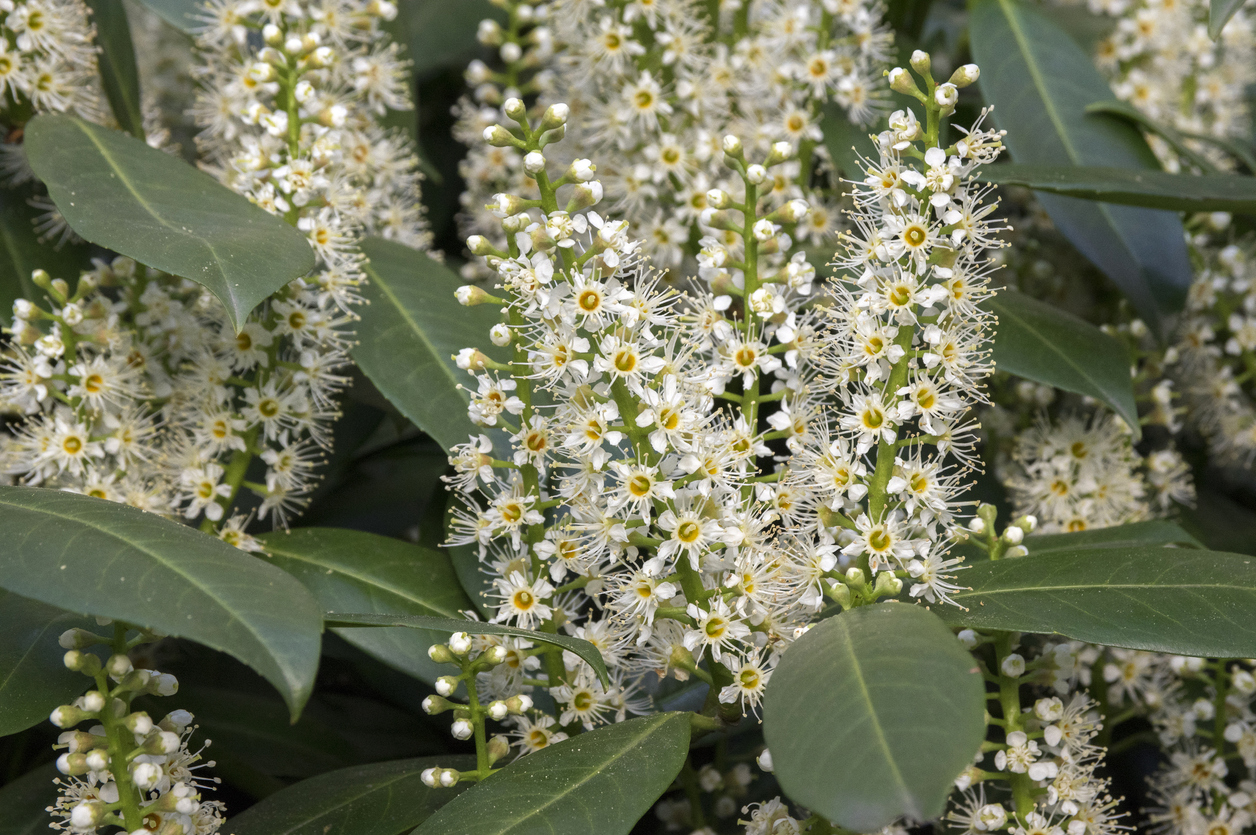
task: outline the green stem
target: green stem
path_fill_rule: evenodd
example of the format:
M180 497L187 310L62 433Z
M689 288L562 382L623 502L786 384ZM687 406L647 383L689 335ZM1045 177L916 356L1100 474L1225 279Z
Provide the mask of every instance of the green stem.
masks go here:
M128 768L127 755L135 748L133 735L122 722L126 715L116 716L112 708L114 697L110 690L107 672L103 670L95 675L98 690L104 698L105 707L100 714L101 721L106 731L110 761L109 769L118 788L122 817L127 831L134 831L143 827L143 816L140 805L141 798L138 790L132 782ZM126 654L126 625L115 623L112 649L114 654Z
M887 498L888 484L892 476L897 444L880 438L877 443L876 463L872 479L869 484L868 501L869 516L875 523L882 519ZM915 334L915 327L904 325L899 328L895 343L904 349L904 355L893 366L885 388L883 400L886 407L897 399L897 391L905 385L907 380L909 359L907 354Z

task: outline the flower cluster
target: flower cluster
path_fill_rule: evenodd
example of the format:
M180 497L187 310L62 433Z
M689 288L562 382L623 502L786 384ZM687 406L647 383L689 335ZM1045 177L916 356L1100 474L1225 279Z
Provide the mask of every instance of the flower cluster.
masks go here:
M127 652L160 637L116 623L109 638L81 629L72 629L61 635L65 666L94 680L95 689L52 712L50 721L62 730L55 748L64 750L55 764L65 779L58 779L59 797L49 810L58 821L51 828L71 833L94 833L119 827L128 832L149 832L158 835L212 835L223 822L221 802L202 800L201 792L217 782L196 773L214 762L202 762L201 750L189 748L193 717L185 710L174 710L155 723L146 712L131 710L131 702L139 696L172 696L179 686L173 675L135 668ZM110 653L104 662L92 648L104 646ZM90 721L87 730L75 729Z
M554 103L534 122L518 98L502 105L513 126L489 125L484 138L525 158L540 196L499 193L489 206L503 227L504 250L482 235L467 242L498 278L491 290L469 285L458 291L462 303L500 305L504 319L490 334L493 344L513 351L507 363L468 347L456 359L473 377L469 414L486 432L451 451L449 487L457 495L450 544L475 546L494 586L494 621L527 628L566 632L594 643L610 668L608 689L580 659L559 649L487 636L480 652L504 655L480 671L471 660L460 681L477 682L464 733L477 725L476 704L506 702L544 686L557 706L551 715L534 706L500 716L516 727L513 743L524 754L580 727L591 728L648 709L647 684L667 676L709 683L709 704L727 721L756 709L779 655L829 599L846 608L909 590L911 598L946 600L957 559L946 556L951 542L968 536L959 518L963 468L971 465L975 424L965 415L981 398L990 317L977 306L989 293L987 251L996 245L986 189L971 184L972 172L1000 152L999 133L975 127L949 147L938 146L939 127L978 70L966 65L946 84L933 81L923 52L913 60L928 92L912 89L928 114L924 125L908 110L896 112L855 192L855 227L838 262L848 273L826 286L802 256L774 264L787 225L806 217L805 200L773 201L774 171L798 160L795 148L782 139L756 158L735 134L722 138L719 152L730 188L709 188L701 223L718 234L702 240L699 275L705 286L681 293L659 283L624 219L611 220L591 210L605 195L592 162L578 158L551 174L547 158L568 125L568 108ZM903 89L905 69L890 76Z
M0 4L0 124L7 128L18 127L38 112L72 113L99 122L103 117L101 93L97 79L95 32L88 19L88 10L82 0L6 0ZM15 173L6 165L2 173L7 181Z
M599 173L612 212L626 221L657 268L675 269L696 255L698 239L717 233L701 221L710 188L735 188L722 161L721 137L730 133L743 138L750 156L765 156L774 142L787 141L798 155L775 169L763 196L776 207L801 198L812 204L807 219L791 231L800 242L827 243L837 223L837 207L812 187L816 163L823 159L822 104L832 100L857 124L867 123L882 105L882 69L892 50L892 38L882 22L879 2L749 2L710 18L708 6L692 0L664 0L647 4L510 4L511 24L506 30L487 20L481 27L481 40L499 48L507 70L497 74L478 61L467 72L477 100L462 102L456 135L470 143L483 128L504 118L498 108L505 97L539 93L538 113L549 103L564 102L572 109L567 131L573 147L602 161ZM468 230L495 237L494 219L477 208L492 191L535 194L531 172L520 154L473 151L462 169L470 187L464 195ZM535 72L525 85L520 71Z
M1188 404L1191 423L1203 433L1218 463L1248 468L1256 459L1256 402L1253 398L1252 368L1256 365L1256 265L1249 245L1229 244L1223 247L1205 246L1196 249L1203 267L1191 288L1184 320L1179 328L1178 341L1169 355L1171 370Z

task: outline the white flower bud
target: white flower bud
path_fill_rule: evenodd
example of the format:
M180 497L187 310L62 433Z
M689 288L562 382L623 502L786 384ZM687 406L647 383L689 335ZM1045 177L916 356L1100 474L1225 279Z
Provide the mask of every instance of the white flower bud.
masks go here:
M470 636L467 632L458 632L451 635L448 644L450 651L457 655L465 655L471 648L472 644L472 640Z
M478 286L472 285L464 285L455 290L455 296L458 302L465 306L473 306L486 301L488 297L488 293Z
M504 347L510 345L512 341L512 333L510 327L503 323L498 323L491 328L490 333L490 338L493 344L499 347ZM457 654L458 650L454 648L454 643L452 639L450 643L451 647Z
M723 137L722 144L722 148L725 154L734 158L740 158L743 154L743 148L741 139L734 135L730 134Z
M1034 703L1034 713L1042 722L1053 722L1062 717L1064 708L1062 700L1058 697L1048 697L1039 699Z
M773 764L771 755L769 750L765 748L757 757L756 761L761 770L769 773L773 772Z
M445 697L452 695L458 687L458 680L451 676L442 676L435 681L435 688L438 694Z
M761 184L768 179L768 172L764 166L756 163L748 166L746 172L746 177L749 182L756 185Z
M503 721L509 714L509 709L507 705L504 701L499 700L491 703L488 707L488 715L495 721Z
M477 349L473 348L463 348L454 358L455 362L458 368L472 372L483 370L485 367L485 363L489 358ZM429 648L429 657L431 654L431 648Z
M70 820L70 826L72 830L87 832L94 832L101 822L107 811L105 805L97 802L89 802L85 801L77 804L71 809Z
M438 767L432 767L426 769L421 772L421 781L430 788L437 788L440 784L440 773L441 769Z
M733 202L731 196L725 190L718 188L714 188L707 191L706 198L709 207L715 209L720 210L727 209Z
M568 170L568 176L581 182L588 182L594 179L596 172L596 165L589 160L581 158L574 160Z
M1008 819L1007 812L1000 803L994 803L983 806L977 811L976 820L985 831L993 831L1001 829L1006 826Z
M268 45L272 47L277 47L283 42L283 32L278 26L272 23L268 23L263 27L262 34L263 41Z
M104 771L108 769L109 765L109 756L107 751L102 749L96 749L87 753L85 760L88 769L95 771Z
M968 529L972 532L981 535L985 530L985 522L979 517L974 516L969 521L967 525Z
M978 80L980 73L979 67L975 64L965 64L955 70L948 82L958 88L962 88L970 85Z
M943 109L943 115L948 115L953 111L958 100L958 91L955 85L948 82L938 86L935 91L934 96L935 102Z
M532 151L527 154L524 159L524 167L526 172L533 175L545 169L546 161L544 155L538 151Z
M439 780L441 787L452 787L458 783L460 776L460 772L453 769L443 769L440 773Z
M1003 674L1008 677L1015 678L1020 677L1025 672L1025 661L1023 657L1015 652L1007 656L1001 663L1000 668Z
M105 708L105 700L103 695L98 691L90 691L81 698L80 704L83 710L89 713L98 713Z
M910 57L909 62L912 68L918 73L923 76L928 75L931 69L931 60L929 54L918 49L913 51Z
M131 775L136 787L144 791L150 790L159 783L163 775L161 767L153 763L138 763L132 767Z
M1002 539L1006 542L1013 545L1020 545L1024 538L1024 530L1018 526L1010 526L1003 532Z
M490 145L497 147L507 147L517 145L517 141L513 135L503 127L499 125L494 125L484 129L483 136L484 141Z
M108 673L116 682L131 672L134 668L132 663L128 656L121 654L115 654L109 658L106 667Z
M976 647L979 641L977 634L973 629L962 629L957 635L958 640L968 649L972 649Z
M1014 558L1026 556L1028 553L1028 548L1023 545L1018 545L1008 549L1004 554L1004 558Z
M487 46L499 46L503 41L502 29L500 25L497 21L490 18L481 20L477 28L477 32L476 37L479 42Z
M897 92L910 95L918 95L919 91L909 72L905 68L897 67L890 70L888 75L888 79L890 87Z
M484 660L491 664L496 665L503 663L508 655L504 646L496 645L489 648L481 657Z
M454 738L461 740L469 739L473 735L474 727L470 721L459 719L454 722L451 727L451 733Z
M509 64L520 60L522 56L522 49L518 43L511 41L503 44L499 50L499 54L503 62Z
M145 736L152 732L154 724L148 714L142 711L132 713L126 718L124 723L131 732L141 736Z
M516 97L512 97L507 99L503 105L503 112L510 118L518 122L522 121L526 116L526 107L521 99Z

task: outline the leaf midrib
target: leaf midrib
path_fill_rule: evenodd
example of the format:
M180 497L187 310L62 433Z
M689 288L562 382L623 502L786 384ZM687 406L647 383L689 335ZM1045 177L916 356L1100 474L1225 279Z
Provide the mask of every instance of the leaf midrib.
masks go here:
M76 517L54 512L45 508L37 508L11 502L0 496L0 505L35 513L41 513L95 530L129 547L134 548L189 582L230 614L233 621L242 625L264 651L267 656L278 665L290 687L294 688L294 695L300 692L299 683L293 679L287 667L277 656L270 652L268 644L251 624L241 616L240 612L225 601L200 581L166 560L159 554L108 529L89 521Z
M1102 582L1086 584L1010 587L983 590L979 589L952 595L952 599L964 599L1013 593L1102 590L1132 590L1147 589L1165 591L1171 591L1180 589L1219 590L1236 590L1249 593L1256 593L1256 587L1219 583L1175 583L1170 585L1145 583L1114 584Z
M363 265L363 269L367 274L372 284L380 288L381 292L385 294L394 309L398 311L405 322L435 360L443 375L454 385L456 390L461 391L457 383L457 379L447 365L441 360L436 347L399 299L386 280L373 267L369 260ZM420 253L418 257L428 257Z

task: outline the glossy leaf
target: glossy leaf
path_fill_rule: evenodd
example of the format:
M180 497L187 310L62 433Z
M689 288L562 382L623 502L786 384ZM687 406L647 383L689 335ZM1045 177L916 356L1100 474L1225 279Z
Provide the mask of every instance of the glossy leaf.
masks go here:
M689 714L672 712L657 714L602 727L576 736L520 759L454 799L425 821L412 835L627 835L671 783L685 762L690 740Z
M1219 38L1224 27L1243 4L1245 0L1210 0L1208 30L1209 36L1215 40Z
M1193 150L1185 141L1186 137L1170 125L1149 116L1127 102L1115 99L1091 103L1086 109L1087 114L1100 114L1128 120L1143 130L1158 136L1171 146L1176 154L1203 172L1211 172L1216 170L1215 166L1205 157ZM1196 139L1201 135L1192 134Z
M772 753L775 775L788 798L855 832L874 832L902 815L923 821L941 814L956 777L968 765L984 740L984 683L972 659L945 624L923 607L906 604L884 604L854 609L819 623L786 650L767 687L763 708L764 737Z
M1236 175L1194 175L1142 170L1071 166L994 165L984 170L979 178L984 182L1025 186L1037 190L1098 201L1179 211L1256 213L1256 177Z
M370 303L361 307L360 343L352 352L353 359L372 382L402 413L447 450L486 430L473 424L467 415L468 396L457 387L473 383L471 377L455 365L452 356L465 347L477 347L497 361L507 361L510 356L490 343L487 332L501 320L498 308L490 304L464 308L455 298L454 291L465 282L445 266L399 243L368 237L360 247L370 260L365 268L370 282L363 292Z
M47 835L54 819L45 809L56 800L58 792L54 780L60 776L54 765L48 764L37 768L0 787L0 835Z
M329 612L325 616L325 624L330 628L359 627L402 627L436 631L448 634L464 631L472 635L502 635L523 638L534 642L550 644L571 652L590 665L604 685L609 686L608 674L600 653L591 642L563 635L530 630L494 623L446 618L409 615L390 615Z
M65 278L73 288L82 268L90 268L88 248L81 244L65 243L60 248L40 243L33 222L40 212L26 204L26 195L21 189L0 190L0 324L10 325L12 317L12 304L18 297L41 302L46 294L32 283L31 274L36 269L44 269L54 277Z
M72 627L91 628L94 622L49 605L0 590L0 736L16 733L46 720L53 709L70 701L92 687L91 679L65 668L62 658L65 651L58 643L59 635Z
M190 36L203 23L197 20L197 16L201 13L203 4L198 0L137 0L143 5L156 14L172 26Z
M407 45L407 56L413 63L414 72L421 77L445 67L457 66L461 69L471 55L481 48L476 36L479 24L483 19L492 18L504 25L506 21L505 15L487 0L460 0L454 3L447 0L408 0L398 4L399 15L389 27L398 41Z
M0 588L71 611L112 618L173 636L184 637L230 654L257 671L279 690L295 716L310 695L318 660L321 626L318 606L303 585L285 572L212 537L175 522L106 500L50 489L0 486L0 541L5 543L4 559L0 561Z
M260 537L273 564L293 575L308 588L324 611L342 611L439 616L455 618L471 607L446 554L385 536L334 528L299 528L287 533L275 532ZM431 683L449 669L428 659L427 647L441 640L442 635L405 630L336 628L336 632L351 643L397 669Z
M293 227L178 158L150 147L138 139L67 116L39 115L27 125L25 145L31 165L68 223L82 238L131 257L143 264L204 284L223 304L233 325L239 328L250 311L274 292L314 268L314 252L305 237Z
M475 767L474 759L466 756L400 760L336 770L297 783L265 799L229 821L227 828L235 835L324 835L331 832L347 835L397 835L414 827L470 785L462 782L452 788L431 789L422 783L421 774L427 768L437 766L463 769Z
M1125 547L1143 545L1176 546L1201 549L1205 546L1177 524L1166 520L1152 520L1129 524L1069 533L1028 536L1024 543L1032 557L1056 551L1065 551L1089 548Z
M1054 21L1028 3L1015 0L979 0L969 18L973 57L982 68L980 86L998 124L1009 129L1004 141L1016 163L1057 166L1077 165L1140 169L1158 168L1155 158L1139 132L1128 123L1086 114L1085 108L1093 102L1112 99L1112 92L1087 55ZM1192 277L1181 220L1171 212L1092 202L1058 195L1039 194L1039 201L1063 234L1090 260L1117 284L1153 329L1163 332L1162 315L1181 309Z
M1057 634L1089 643L1182 655L1218 657L1256 657L1256 557L1221 552L1141 546L1078 549L982 563L963 572L962 582L972 588L952 595L958 606L938 606L933 609L949 624L979 629Z
M119 0L86 0L91 12L99 48L98 65L102 86L114 116L119 125L131 135L142 140L145 136L141 107L139 77L132 38L124 3Z
M1130 362L1126 348L1114 338L1071 314L1010 289L1001 289L987 304L998 318L992 355L997 369L1030 380L1092 397L1106 404L1130 426L1137 439L1141 434L1129 370Z

